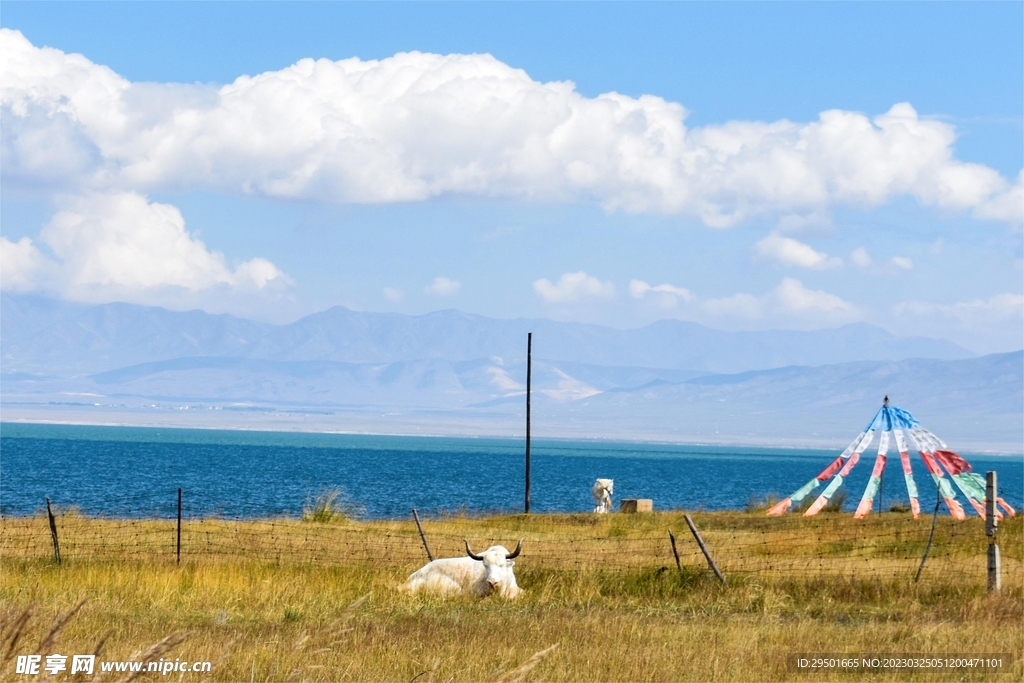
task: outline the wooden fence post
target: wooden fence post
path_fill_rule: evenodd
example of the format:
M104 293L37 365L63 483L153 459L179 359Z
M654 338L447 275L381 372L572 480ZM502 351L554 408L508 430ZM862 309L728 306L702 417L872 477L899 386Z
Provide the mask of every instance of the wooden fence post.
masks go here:
M51 509L50 499L47 496L46 501L48 518L52 541L54 549L54 555L57 564L61 564L61 558L59 546L58 535L54 516Z
M423 544L430 561L434 561L434 558L419 520L418 514L415 508L413 508L412 513Z
M924 566L931 549L937 521L937 516L941 503L941 491L937 486L937 496L936 503L933 514L933 520L927 545L915 577L914 582L918 582Z
M672 551L675 559L675 562L677 566L677 570L681 573L681 565L679 555L677 550L676 539L672 530L671 529L668 531L670 539Z
M684 518L706 559L710 567L721 582L725 585L726 581L725 578L715 563L706 547L704 542L699 532L688 514L684 514Z
M998 516L997 499L998 495L997 484L997 471L988 471L986 477L986 534L990 539L987 555L987 561L988 591L1001 591L1001 572L999 547L996 541L996 534L998 526Z
M177 490L177 529L176 552L176 563L180 565L181 545L181 534L182 512L182 490L179 486Z

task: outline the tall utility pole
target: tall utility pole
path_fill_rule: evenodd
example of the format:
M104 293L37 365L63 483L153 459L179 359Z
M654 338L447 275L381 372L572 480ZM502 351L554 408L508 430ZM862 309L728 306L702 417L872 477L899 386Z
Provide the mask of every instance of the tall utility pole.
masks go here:
M532 364L532 331L528 335L527 375L526 392L526 439L525 462L525 513L530 513L531 458L531 386Z

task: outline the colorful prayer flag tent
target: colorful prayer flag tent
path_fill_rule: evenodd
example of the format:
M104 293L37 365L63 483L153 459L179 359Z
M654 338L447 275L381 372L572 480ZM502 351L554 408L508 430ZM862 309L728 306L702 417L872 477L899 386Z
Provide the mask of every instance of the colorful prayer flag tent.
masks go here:
M985 518L985 479L979 474L972 471L969 463L918 422L908 411L890 405L886 395L883 405L861 434L833 461L815 477L795 492L768 510L768 516L782 515L794 505L798 505L812 492L825 482L832 479L813 503L804 511L804 516L813 516L825 507L858 461L861 454L871 446L877 433L878 451L871 476L854 516L859 519L871 512L885 466L890 443L894 441L899 454L912 512L915 519L919 516L920 510L917 487L913 477L908 445L916 448L953 517L959 520L965 519L965 514L950 483L951 479L981 517ZM1001 498L997 498L997 516L1002 517L999 507L1011 516L1015 516L1015 510Z

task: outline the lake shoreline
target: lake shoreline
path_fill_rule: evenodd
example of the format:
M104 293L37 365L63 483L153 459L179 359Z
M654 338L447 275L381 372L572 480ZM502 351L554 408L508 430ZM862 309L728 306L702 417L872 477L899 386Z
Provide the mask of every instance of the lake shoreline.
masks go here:
M200 421L183 419L158 421L89 419L80 417L65 419L34 415L10 417L10 409L4 408L0 431L7 425L47 425L51 426L189 430L221 432L249 432L283 434L306 434L374 437L420 437L432 439L469 439L526 440L523 434L478 429L450 432L434 432L411 429L391 431L372 429L338 429L319 424L311 424L300 422L280 422L267 426L254 425L247 421L226 425L204 424ZM764 448L793 451L843 449L848 442L832 439L745 438L725 436L717 440L702 439L640 438L633 436L582 436L549 434L534 426L533 441L593 442L597 443L708 447ZM1006 458L1024 456L1024 443L1018 451L1006 444L1005 448L984 448L970 447L954 449L962 453Z

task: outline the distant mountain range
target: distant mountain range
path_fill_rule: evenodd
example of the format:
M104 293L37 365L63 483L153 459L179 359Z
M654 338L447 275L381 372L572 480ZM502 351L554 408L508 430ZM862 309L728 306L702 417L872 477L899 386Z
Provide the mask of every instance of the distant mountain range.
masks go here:
M911 359L893 362L866 361L811 367L792 367L727 375L705 375L678 382L656 382L637 389L613 389L577 402L559 404L549 411L551 421L561 422L585 414L588 422L600 424L615 420L617 415L632 415L631 429L667 440L724 441L759 443L768 438L790 445L798 443L833 443L844 446L862 431L887 394L899 406L909 410L927 427L955 448L1021 452L1024 439L1024 351L954 361Z
M448 310L417 316L358 312L338 307L281 326L199 311L177 312L128 304L81 305L34 296L4 294L0 296L0 392L4 419L35 419L237 427L266 427L431 433L522 433L526 332L534 332L534 415L537 435L793 444L830 444L853 438L886 394L959 446L1019 452L1024 434L1024 352L978 357L951 342L920 337L901 338L866 323L819 331L726 332L668 319L633 331L545 320L500 320Z
M533 331L536 358L606 366L650 367L705 372L730 373L798 365L819 365L864 360L898 360L906 358L964 359L976 355L952 342L921 337L899 338L878 327L861 323L828 330L741 332L714 330L691 322L663 320L642 328L629 330L540 319L499 320L448 309L418 316L360 312L337 306L286 325L270 325L225 315L213 315L200 311L179 312L122 303L81 305L29 295L0 294L0 351L4 371L67 374L99 372L132 365L188 357L243 358L270 361L332 361L344 363L385 363L429 359L463 361L493 357L508 359L525 358L527 332Z

